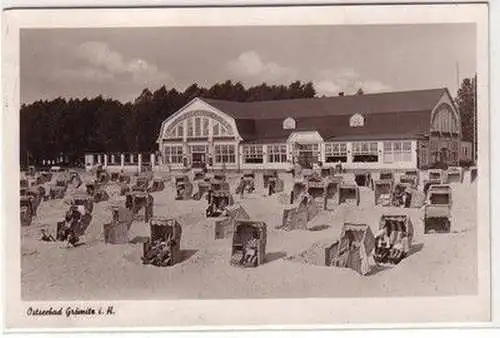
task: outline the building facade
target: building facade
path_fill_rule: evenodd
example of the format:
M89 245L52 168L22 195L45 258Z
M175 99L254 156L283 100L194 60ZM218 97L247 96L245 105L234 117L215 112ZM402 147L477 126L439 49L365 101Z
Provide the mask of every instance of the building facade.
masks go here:
M297 162L307 168L318 161L325 167L334 166L340 161L345 169L412 169L421 168L439 161L454 165L471 158L470 149L462 139L460 116L447 89L425 90L319 98L256 102L235 102L196 98L163 122L158 139L159 164L174 169L206 166L216 169L288 169Z

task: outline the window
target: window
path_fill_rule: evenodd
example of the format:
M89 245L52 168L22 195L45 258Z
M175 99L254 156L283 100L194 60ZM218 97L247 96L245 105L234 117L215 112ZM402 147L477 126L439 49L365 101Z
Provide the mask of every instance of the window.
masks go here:
M178 164L182 163L183 155L183 149L182 145L175 145L171 146L165 146L164 154L164 158L166 162L167 163L174 164Z
M299 157L300 158L307 158L308 160L321 161L320 157L321 155L319 149L319 145L317 144L305 144L303 145L299 144L295 144L295 150L296 150Z
M287 162L287 149L286 145L269 145L267 146L268 156L268 162L273 163L282 163Z
M347 162L347 147L346 143L326 143L325 146L325 159L326 163L328 163Z
M193 137L194 135L193 124L193 120L191 119L187 119L187 136L189 137Z
M246 163L263 163L263 149L262 145L246 145L244 146L243 147L243 162Z
M219 124L217 123L216 122L213 126L213 136L219 136Z
M209 134L209 119L207 118L203 118L203 124L202 135L204 136L208 136Z
M233 145L215 145L215 162L218 163L235 163L235 146Z
M194 119L195 129L195 136L197 137L201 136L201 119L198 117Z
M180 123L177 128L177 135L175 136L180 137L182 138L184 135L184 127L182 123Z
M393 142L384 142L384 163L407 162L411 161L411 141L395 141Z
M353 145L353 162L378 162L378 146L377 142L354 142Z
M208 146L204 145L191 145L190 148L190 153L207 153L207 150Z

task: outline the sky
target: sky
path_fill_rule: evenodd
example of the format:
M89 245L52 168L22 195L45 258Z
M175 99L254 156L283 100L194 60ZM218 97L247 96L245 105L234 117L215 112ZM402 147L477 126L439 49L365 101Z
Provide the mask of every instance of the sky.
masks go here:
M146 87L153 91L164 85L181 91L193 83L206 87L229 80L242 82L246 86L257 85L263 82L270 84L288 84L294 81L313 82L318 95L337 95L341 90L350 95L360 88L366 93L447 87L454 96L457 90L457 79L473 76L476 70L476 33L474 24L412 24L408 25L372 25L281 27L195 27L34 29L21 31L20 77L22 103L29 103L41 99L94 97L100 95L125 102L134 100Z

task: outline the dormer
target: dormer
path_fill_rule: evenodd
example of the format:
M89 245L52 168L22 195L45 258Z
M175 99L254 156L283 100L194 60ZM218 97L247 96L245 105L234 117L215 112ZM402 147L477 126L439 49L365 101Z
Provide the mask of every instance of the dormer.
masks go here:
M288 116L283 122L282 126L284 130L287 130L296 129L296 122L293 118L289 117Z
M359 113L356 113L350 117L349 123L350 127L363 127L365 123L365 119L363 115Z

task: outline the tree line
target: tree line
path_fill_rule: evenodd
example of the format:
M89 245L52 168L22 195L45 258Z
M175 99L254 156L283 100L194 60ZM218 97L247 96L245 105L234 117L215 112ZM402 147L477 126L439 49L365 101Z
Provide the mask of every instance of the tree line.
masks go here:
M54 160L62 154L73 164L83 160L83 154L89 152L119 153L124 152L152 152L156 150L155 144L162 121L181 108L196 97L244 102L301 98L311 98L316 96L316 90L311 82L304 83L299 81L292 82L288 86L263 84L247 88L238 82L226 81L205 89L194 83L182 92L174 88L168 89L164 86L152 92L146 88L134 101L125 103L100 96L91 99L59 98L52 100L39 100L29 104L22 104L20 111L20 165L39 164L44 160ZM477 140L477 124L475 95L476 89L476 78L464 79L457 93L455 101L462 118L462 127L464 139L468 141ZM361 87L356 94L363 95Z
M152 92L147 88L132 102L123 102L100 96L93 98L74 99L59 98L52 100L39 100L29 104L22 104L20 111L20 160L22 165L31 164L39 164L44 160L53 160L62 155L71 163L81 161L85 152L104 152L108 153L131 152L153 152L156 148L155 144L161 124L164 120L196 97L245 102L269 100L280 100L298 98L313 98L316 92L311 82L304 83L299 81L292 82L288 86L263 84L247 88L238 82L227 81L205 88L193 84L181 92L174 88L168 89L164 86Z

